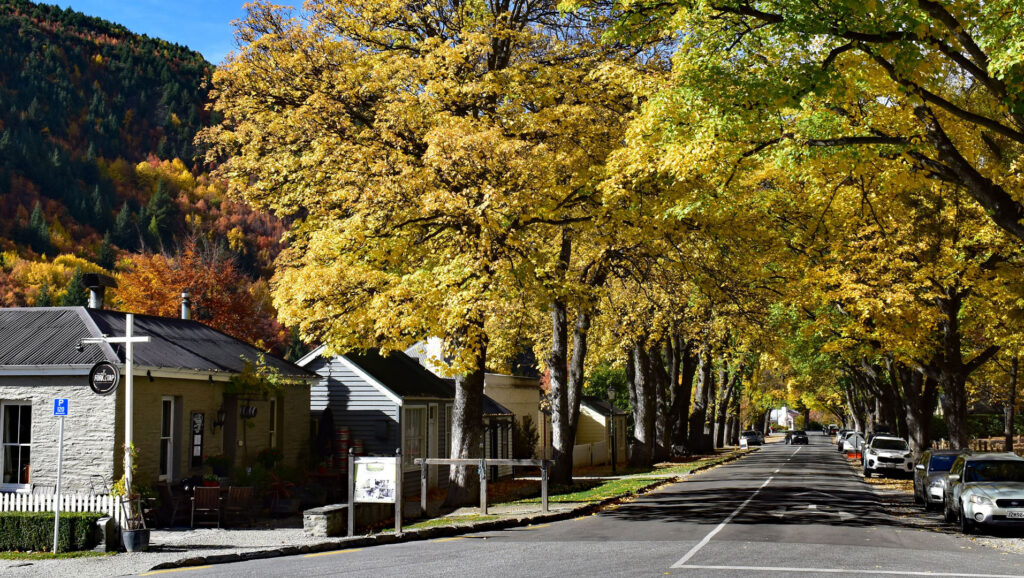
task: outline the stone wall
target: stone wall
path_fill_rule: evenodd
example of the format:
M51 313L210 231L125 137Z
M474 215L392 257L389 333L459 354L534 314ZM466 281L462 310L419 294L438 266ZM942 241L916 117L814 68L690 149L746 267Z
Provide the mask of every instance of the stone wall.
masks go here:
M114 479L115 427L116 394L103 396L95 394L87 385L87 376L68 376L0 377L0 400L30 402L32 406L31 451L31 484L55 487L57 463L59 418L53 417L53 400L57 398L69 398L70 416L64 419L64 457L62 477L63 488L72 493L107 493Z

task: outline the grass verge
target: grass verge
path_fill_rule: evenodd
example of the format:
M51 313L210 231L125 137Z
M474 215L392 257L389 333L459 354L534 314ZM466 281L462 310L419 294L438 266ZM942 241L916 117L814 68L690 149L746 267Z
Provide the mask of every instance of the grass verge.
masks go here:
M500 516L492 515L486 515L472 514L474 515L456 516L451 516L429 519L406 526L402 526L404 531L423 529L444 526L450 526L497 520ZM393 527L389 530L393 532Z
M48 552L30 552L8 551L0 551L0 559L25 560L71 559L76 558L83 558L98 557L114 555L113 553L90 551L63 552L55 554Z

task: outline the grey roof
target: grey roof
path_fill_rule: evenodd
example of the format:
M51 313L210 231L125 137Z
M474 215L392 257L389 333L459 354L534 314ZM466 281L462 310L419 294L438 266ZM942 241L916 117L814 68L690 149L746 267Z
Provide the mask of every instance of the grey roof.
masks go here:
M47 308L0 308L0 370L14 366L62 367L70 369L90 366L99 361L107 361L120 364L124 362L124 346L86 345L81 353L75 348L83 337L124 336L126 314L122 312L74 307L51 307ZM196 321L136 314L133 333L138 336L151 336L151 342L135 344L135 364L140 367L169 370L188 370L206 373L236 373L242 370L245 360L256 361L262 354L264 363L287 377L313 377L311 372L260 350L242 341Z
M614 415L626 415L626 412L620 408L611 406L606 400L603 400L596 396L584 396L580 399L582 403L587 405L592 409L603 415L609 415L614 410Z
M400 351L393 351L383 357L377 349L371 349L364 352L349 353L344 356L398 396L402 398L421 398L454 399L454 390L444 380L426 369L410 356Z

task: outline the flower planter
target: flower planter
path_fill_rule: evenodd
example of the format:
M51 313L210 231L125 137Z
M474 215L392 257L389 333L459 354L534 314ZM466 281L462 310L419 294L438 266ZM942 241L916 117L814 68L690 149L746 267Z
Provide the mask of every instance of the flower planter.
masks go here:
M218 487L221 485L219 481L215 481L205 480L201 483L203 487Z
M150 538L150 528L132 530L122 529L121 535L124 547L127 552L142 552L148 549Z

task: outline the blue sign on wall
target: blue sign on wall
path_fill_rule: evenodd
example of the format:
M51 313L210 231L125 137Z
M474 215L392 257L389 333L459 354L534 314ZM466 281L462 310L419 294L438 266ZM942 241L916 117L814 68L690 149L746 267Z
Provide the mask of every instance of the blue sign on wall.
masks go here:
M69 415L69 399L54 399L54 410L53 414L56 418L56 416L64 417Z

